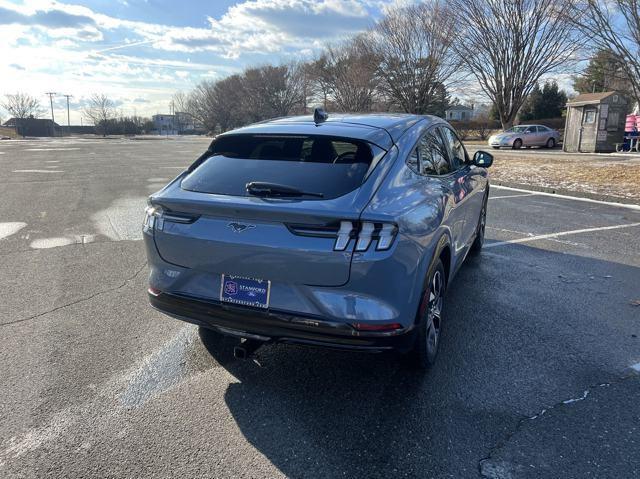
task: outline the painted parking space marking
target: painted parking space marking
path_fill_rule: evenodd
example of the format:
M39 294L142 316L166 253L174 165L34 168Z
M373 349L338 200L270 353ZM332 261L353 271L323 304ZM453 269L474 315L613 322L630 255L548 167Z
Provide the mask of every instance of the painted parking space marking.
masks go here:
M506 241L502 241L486 244L483 247L488 248L512 244L524 243L534 241L546 239L554 239L558 237L569 235L593 232L609 230L613 230L633 227L640 226L640 223L632 223L626 224L609 226L589 228L559 232L541 235L531 236Z
M80 148L75 147L72 147L68 148L33 148L23 150L32 152L37 151L43 151L47 152L52 151L67 151L80 150Z
M496 199L515 198L522 197L534 196L539 194L537 193L529 193L527 194L512 195L496 196L491 196L488 198L493 200Z
M57 170L50 170L30 169L25 169L23 170L14 170L11 172L16 173L62 173L65 171Z
M567 195L536 191L496 185L492 185L491 189L501 189L509 191L528 193L533 193L539 196L547 196L555 198L565 199L584 202L613 206L636 210L640 211L640 205L620 203L593 199L589 198L579 197Z
M631 364L631 369L635 370L635 371L640 373L640 362L639 362L632 365Z

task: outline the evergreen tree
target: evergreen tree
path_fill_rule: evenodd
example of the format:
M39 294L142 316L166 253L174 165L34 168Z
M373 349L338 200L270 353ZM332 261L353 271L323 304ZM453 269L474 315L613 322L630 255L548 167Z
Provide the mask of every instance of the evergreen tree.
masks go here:
M537 84L531 93L528 97L519 113L519 117L521 121L528 121L541 119L558 118L562 116L563 109L567 101L567 97L564 91L561 91L555 81L547 81L541 89Z
M583 93L602 92L616 90L631 96L633 88L624 68L624 59L617 55L611 50L607 49L603 49L596 52L589 62L582 75L573 77L574 82L573 86L576 91Z

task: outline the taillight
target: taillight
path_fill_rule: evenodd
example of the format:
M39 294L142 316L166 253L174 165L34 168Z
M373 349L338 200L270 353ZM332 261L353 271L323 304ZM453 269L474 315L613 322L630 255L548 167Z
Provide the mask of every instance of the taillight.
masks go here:
M143 224L143 230L146 232L152 232L155 230L162 231L164 228L165 221L183 224L191 224L199 218L199 215L184 213L168 212L164 210L159 206L150 205L145 210L145 218Z
M158 206L148 206L145 210L145 217L143 223L143 232L153 232L156 227L156 223L159 222L160 229L162 229L162 209Z
M384 223L366 222L356 223L348 221L342 221L334 247L335 251L344 251L348 244L350 238L355 238L356 242L355 247L355 252L364 252L370 247L371 243L376 243L375 249L379 251L388 250L391 246L397 233L397 226L391 223Z
M344 251L348 244L352 234L353 230L353 223L350 221L341 221L336 240L334 247L334 251Z
M158 297L162 292L162 291L154 287L150 287L152 286L148 287L148 293L155 297Z
M391 247L396 236L398 229L396 225L392 223L374 222L366 221L362 222L346 220L343 220L338 223L334 222L326 224L315 225L303 224L287 224L287 227L291 233L300 236L304 236L326 238L335 238L333 251L345 251L349 245L351 239L355 240L355 252L363 252L368 250L373 242L375 245L375 249L379 251L387 250ZM168 212L163 215L168 219Z
M398 323L382 323L378 324L366 323L354 323L353 326L356 329L360 331L376 331L380 332L385 331L392 331L402 329L402 325Z

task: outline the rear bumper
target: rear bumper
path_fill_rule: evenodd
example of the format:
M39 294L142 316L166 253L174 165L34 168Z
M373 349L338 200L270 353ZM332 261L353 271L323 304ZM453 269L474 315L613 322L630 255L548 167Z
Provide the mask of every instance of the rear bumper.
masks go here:
M162 293L157 296L148 295L151 306L163 313L178 319L216 330L227 335L267 342L275 342L310 345L340 349L374 352L380 352L392 350L407 351L413 345L415 328L411 327L389 332L366 332L358 331L348 324L317 317L293 315L288 313L271 310L262 311L253 308L231 305L217 301L204 300L176 294Z

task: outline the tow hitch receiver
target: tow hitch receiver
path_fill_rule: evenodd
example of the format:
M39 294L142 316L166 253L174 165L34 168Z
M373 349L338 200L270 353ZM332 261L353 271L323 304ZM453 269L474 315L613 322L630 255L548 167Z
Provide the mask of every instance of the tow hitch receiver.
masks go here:
M241 341L240 345L234 347L233 352L235 359L247 359L253 356L256 350L258 350L264 343L264 342L252 339L245 339Z

